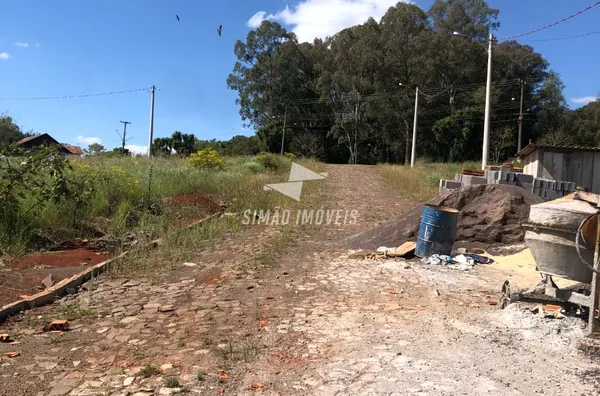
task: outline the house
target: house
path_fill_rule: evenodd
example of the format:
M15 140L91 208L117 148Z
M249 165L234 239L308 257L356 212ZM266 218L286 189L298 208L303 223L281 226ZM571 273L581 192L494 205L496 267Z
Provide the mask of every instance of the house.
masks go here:
M78 146L64 145L60 143L46 133L38 135L30 136L20 140L16 144L26 149L34 149L38 148L42 146L47 147L54 146L58 146L61 153L65 155L82 155L83 153L82 149Z
M554 145L534 144L530 144L517 153L517 157L521 158L523 165L523 172L537 178L573 182L577 186L586 188L591 192L600 194L600 147L562 146Z

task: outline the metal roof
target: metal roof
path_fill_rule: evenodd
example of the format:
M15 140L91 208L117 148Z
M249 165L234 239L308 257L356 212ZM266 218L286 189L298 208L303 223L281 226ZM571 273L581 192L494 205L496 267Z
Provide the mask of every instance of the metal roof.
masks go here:
M589 147L573 145L572 146L560 145L555 145L537 144L531 143L522 149L517 153L517 157L524 157L528 155L538 149L543 149L555 151L581 151L596 152L600 152L600 147Z
M72 154L79 155L85 154L84 153L80 146L64 145L62 146Z

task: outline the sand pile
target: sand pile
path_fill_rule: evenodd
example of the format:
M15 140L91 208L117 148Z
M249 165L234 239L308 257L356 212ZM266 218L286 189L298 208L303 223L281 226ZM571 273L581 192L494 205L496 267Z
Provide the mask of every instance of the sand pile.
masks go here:
M524 232L519 223L527 221L530 206L543 202L540 198L519 187L508 185L480 185L455 190L446 195L440 196L427 203L441 205L459 210L459 216L456 241L478 242L490 245L510 244L519 243L524 240ZM361 233L350 238L349 243L352 248L365 249L375 249L380 246L398 246L408 240L416 241L422 212L424 205L422 204L398 216L387 223Z

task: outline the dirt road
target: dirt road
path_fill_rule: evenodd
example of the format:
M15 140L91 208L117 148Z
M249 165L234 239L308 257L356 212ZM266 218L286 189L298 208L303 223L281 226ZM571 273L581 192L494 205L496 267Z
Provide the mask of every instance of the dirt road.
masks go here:
M549 320L513 308L503 311L487 302L497 300L500 284L512 273L497 267L478 267L472 274L423 265L419 262L348 260L345 238L413 206L385 187L371 166L330 166L328 180L329 199L324 208L358 210L358 224L320 226L307 233L295 233L296 242L266 270L252 265L253 256L269 246L274 227L254 226L208 249L171 276L170 281L157 284L141 279L129 280L101 277L86 285L84 290L51 306L38 308L0 327L0 331L18 335L18 345L0 344L0 395L88 395L253 394L257 392L272 395L532 395L597 395L598 365L576 351L574 344L584 333L579 319ZM73 317L72 330L63 334L32 334L42 322L67 315ZM3 353L17 350L22 355L9 359Z

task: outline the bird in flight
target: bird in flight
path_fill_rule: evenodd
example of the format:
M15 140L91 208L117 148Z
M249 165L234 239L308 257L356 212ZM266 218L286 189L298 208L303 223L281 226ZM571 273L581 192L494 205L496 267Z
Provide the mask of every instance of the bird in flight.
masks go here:
M222 32L222 26L221 24L217 30L219 36L221 36Z
M180 18L177 14L176 17L177 21L180 21Z

